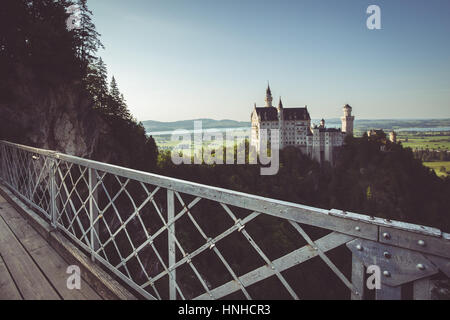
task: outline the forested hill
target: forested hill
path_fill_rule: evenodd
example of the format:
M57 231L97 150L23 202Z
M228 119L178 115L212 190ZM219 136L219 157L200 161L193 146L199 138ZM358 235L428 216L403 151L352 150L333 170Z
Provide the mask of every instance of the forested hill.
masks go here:
M146 137L144 127L133 118L129 111L124 97L119 90L118 81L113 77L109 85L106 65L97 54L98 49L103 47L98 33L92 21L92 14L87 5L87 0L2 0L0 14L0 138L38 147L53 149L67 153L144 170L153 170L156 162L157 149L153 139ZM80 8L79 25L73 29L66 27L69 16L66 9L75 4Z

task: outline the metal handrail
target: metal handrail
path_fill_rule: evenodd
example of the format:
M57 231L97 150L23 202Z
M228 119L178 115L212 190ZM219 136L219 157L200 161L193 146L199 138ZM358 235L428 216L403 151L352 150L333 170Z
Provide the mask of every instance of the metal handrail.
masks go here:
M0 141L0 181L9 188L59 230L91 254L92 258L102 264L146 298L185 298L183 284L176 278L177 270L189 265L205 292L191 298L208 299L219 299L238 291L248 299L252 298L248 290L249 286L274 276L278 279L292 298L297 299L299 295L283 274L284 271L317 256L325 263L350 291L352 299L362 298L366 290L361 272L373 261L381 261L376 253L382 249L399 252L398 257L406 255L420 261L415 265L427 266L427 272L419 269L413 272L404 265L406 277L390 259L382 262L384 290L380 290L379 298L398 298L400 287L406 282L433 281L433 277L440 271L448 276L450 272L450 235L438 229L397 221L388 220L335 209L327 210L248 194L139 171L51 151ZM245 227L263 214L287 222L307 244L283 256L271 260L247 231ZM236 273L216 244L233 233L241 233L265 264L245 274ZM209 237L199 224L191 210L200 202L210 201L221 207L234 224L213 238ZM233 279L213 288L192 262L208 250L214 252ZM174 227L184 218L189 219L203 239L203 243L189 253L178 238ZM350 249L353 259L351 281L329 258L326 253L345 244ZM159 216L162 228L149 232L141 212L150 215L147 205L152 205L153 215ZM314 242L302 226L310 226L331 232ZM141 255L148 256L149 249L160 268L152 276ZM122 197L131 204L132 213L125 217L116 203ZM154 245L167 232L167 249ZM169 279L168 289L157 289L159 284L166 275ZM244 210L248 214L240 218L233 210ZM132 265L140 270L139 280L131 269ZM132 248L122 255L123 243ZM131 191L131 183L139 187L140 192ZM155 199L165 191L163 199ZM360 250L363 243L367 250ZM417 298L422 290L417 289Z

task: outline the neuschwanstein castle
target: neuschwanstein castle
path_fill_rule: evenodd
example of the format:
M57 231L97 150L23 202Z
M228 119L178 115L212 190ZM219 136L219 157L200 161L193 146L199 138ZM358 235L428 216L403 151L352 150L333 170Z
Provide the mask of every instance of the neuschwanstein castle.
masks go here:
M267 140L272 143L270 133L270 129L279 129L279 143L280 149L289 146L294 146L301 149L302 152L321 162L325 161L334 162L334 154L335 148L342 146L346 135L353 135L354 116L351 115L353 109L348 105L343 106L344 116L341 118L342 122L342 129L330 128L325 128L325 122L322 118L320 125L311 126L311 119L308 111L307 106L298 108L284 108L281 99L276 109L272 104L273 99L270 87L269 85L266 92L265 107L257 107L255 103L254 109L251 115L252 130L251 135L251 145L255 147L258 153L260 151L261 137L260 130L267 129Z

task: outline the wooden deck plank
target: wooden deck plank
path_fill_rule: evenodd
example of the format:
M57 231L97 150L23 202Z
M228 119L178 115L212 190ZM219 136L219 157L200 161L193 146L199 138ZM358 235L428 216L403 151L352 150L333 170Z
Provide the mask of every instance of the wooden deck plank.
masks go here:
M1 256L0 257L0 300L22 300L22 297L15 284L3 260Z
M23 218L36 230L65 261L72 265L79 265L81 270L82 276L91 287L102 299L111 300L135 300L141 297L119 282L88 257L59 231L53 229L48 222L43 219L29 208L7 188L0 184L0 194L20 215Z
M59 300L60 298L23 247L11 231L2 217L0 217L0 253L4 262L8 267L9 271L24 299L29 300Z
M102 298L81 278L81 290L69 290L67 287L67 279L69 276L66 271L69 265L50 245L45 239L41 237L35 229L31 227L25 219L11 206L7 205L3 205L3 210L1 210L1 214L8 225L12 230L16 237L21 242L55 289L64 300L99 300Z

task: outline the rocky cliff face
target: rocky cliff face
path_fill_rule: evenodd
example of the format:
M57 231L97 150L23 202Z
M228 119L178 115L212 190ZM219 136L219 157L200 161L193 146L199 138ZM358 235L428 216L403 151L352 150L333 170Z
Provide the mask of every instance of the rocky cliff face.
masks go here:
M32 70L13 65L8 76L4 76L5 82L0 83L0 139L40 148L53 150L72 155L145 171L153 171L156 167L156 162L158 150L153 140L146 137L144 128L132 120L110 115L94 110L91 96L79 81L59 81L51 77L52 84L46 83L42 80L38 80Z
M73 155L84 157L91 157L96 147L101 132L109 129L104 122L92 109L92 103L80 88L79 84L70 85L64 84L50 87L41 85L35 82L30 74L21 71L19 75L21 85L13 87L13 91L8 93L8 98L0 100L0 138L11 141L42 148L54 150Z

